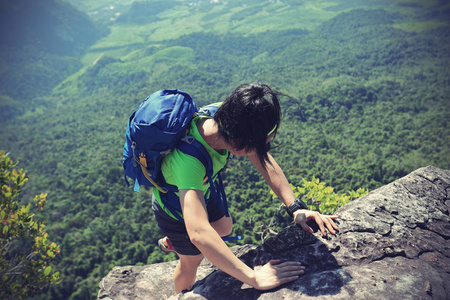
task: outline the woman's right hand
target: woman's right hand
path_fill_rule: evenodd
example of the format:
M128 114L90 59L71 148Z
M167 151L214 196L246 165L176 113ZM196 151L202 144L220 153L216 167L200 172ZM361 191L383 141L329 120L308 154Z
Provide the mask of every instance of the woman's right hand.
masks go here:
M267 290L272 289L281 285L298 279L300 275L304 273L305 267L301 265L301 263L293 261L287 262L281 262L281 260L272 260L260 268L255 271L255 279L256 283L254 287L259 290Z

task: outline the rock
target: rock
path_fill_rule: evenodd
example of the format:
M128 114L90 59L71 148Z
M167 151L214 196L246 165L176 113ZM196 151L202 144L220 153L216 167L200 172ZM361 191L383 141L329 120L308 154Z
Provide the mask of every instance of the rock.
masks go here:
M429 166L418 170L390 184L373 191L367 195L347 204L335 213L339 218L339 233L335 236L322 237L320 233L308 234L295 224L286 228L257 247L248 245L234 248L236 255L250 267L257 268L271 259L294 260L302 262L306 267L306 272L297 280L273 290L262 292L245 285L214 267L205 260L199 269L198 280L191 291L174 295L172 277L176 262L171 262L139 267L116 267L101 281L98 299L233 299L355 299L450 299L450 243L450 197L450 171Z

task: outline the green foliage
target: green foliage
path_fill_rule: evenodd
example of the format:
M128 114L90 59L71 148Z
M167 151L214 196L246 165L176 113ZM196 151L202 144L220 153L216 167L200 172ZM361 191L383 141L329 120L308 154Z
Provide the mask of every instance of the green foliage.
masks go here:
M7 72L0 72L0 92L11 97L8 102L2 104L7 110L2 112L7 119L19 115L19 112L24 112L23 106L33 98L30 108L35 108L38 101L37 97L45 95L51 92L52 88L60 82L64 78L74 72L81 67L81 63L74 57L62 56L58 56L42 52L34 47L23 47L25 48L10 50L4 50L0 52L0 64L7 68Z
M333 214L338 208L343 206L349 202L362 196L368 193L368 189L360 188L355 191L353 190L347 191L343 194L335 193L333 188L327 185L323 182L313 176L310 182L304 179L302 185L297 187L290 185L293 191L295 196L305 202L310 210L314 210L324 214ZM277 196L271 191L274 198Z
M8 96L4 95L0 95L0 118L4 120L6 120L24 113L24 109L21 106L20 102L15 100L12 98Z
M51 264L60 250L59 246L49 240L49 236L45 229L45 221L34 221L35 214L30 211L30 205L20 205L18 197L28 179L22 169L13 169L16 165L4 151L0 151L0 184L1 188L0 207L0 295L1 299L21 299L31 296L50 284L54 285L59 282L59 272L52 272ZM47 195L41 194L34 197L34 202L39 211L43 211Z

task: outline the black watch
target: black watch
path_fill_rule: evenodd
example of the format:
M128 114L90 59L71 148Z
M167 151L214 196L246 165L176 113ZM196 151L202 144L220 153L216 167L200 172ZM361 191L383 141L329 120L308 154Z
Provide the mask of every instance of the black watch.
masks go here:
M290 206L286 207L286 209L288 213L291 217L293 217L293 213L299 209L308 209L307 205L301 200L297 198Z

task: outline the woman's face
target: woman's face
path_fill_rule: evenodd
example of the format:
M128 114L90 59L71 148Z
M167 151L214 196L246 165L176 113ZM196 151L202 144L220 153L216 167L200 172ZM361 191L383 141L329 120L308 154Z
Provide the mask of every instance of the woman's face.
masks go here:
M243 156L254 155L256 154L256 150L249 150L245 149L237 150L233 148L228 150L230 151L229 152L234 155L237 156Z
M246 156L257 155L256 149L245 149L237 150L231 141L231 145L230 143L227 148L230 153L236 156ZM270 141L274 136L275 134L273 133L269 135L267 139L266 144L269 145Z

